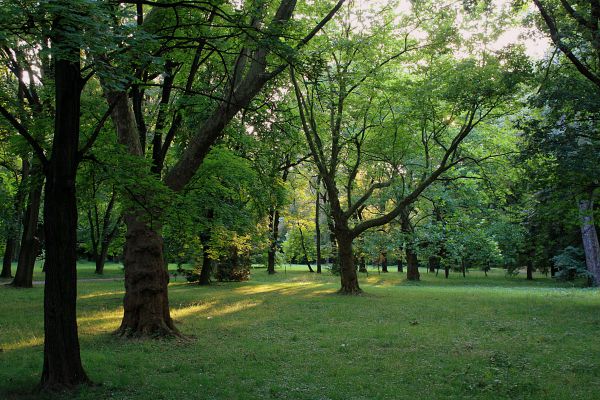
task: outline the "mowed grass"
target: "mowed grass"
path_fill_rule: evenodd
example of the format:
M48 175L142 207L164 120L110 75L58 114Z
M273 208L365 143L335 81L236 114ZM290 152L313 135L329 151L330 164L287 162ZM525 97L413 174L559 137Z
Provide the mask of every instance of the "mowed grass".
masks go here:
M301 267L281 268L276 276L268 277L265 270L254 270L251 281L200 287L182 282L181 277L169 287L172 314L180 330L191 340L123 340L110 335L120 324L123 282L80 282L78 306L82 360L91 379L100 385L67 394L41 397L65 399L455 399L600 399L600 293L594 289L573 288L538 275L532 283L519 276L507 279L499 269L486 278L481 272L470 272L466 278L454 273L449 280L422 271L422 282L409 284L400 273L360 275L364 296L349 297L336 295L338 277L308 273ZM0 286L0 399L38 398L31 392L39 380L43 358L43 286L25 291Z

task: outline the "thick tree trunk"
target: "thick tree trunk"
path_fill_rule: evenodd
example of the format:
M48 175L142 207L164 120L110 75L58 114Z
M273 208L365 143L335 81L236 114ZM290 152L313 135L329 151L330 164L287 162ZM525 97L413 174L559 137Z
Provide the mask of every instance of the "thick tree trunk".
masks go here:
M211 259L209 255L209 249L208 241L210 240L208 236L202 237L203 245L203 258L202 267L199 279L199 285L205 286L210 285L211 281L210 281L212 270L212 264Z
M387 254L386 252L382 252L381 255L381 262L382 272L387 273L388 273L388 267Z
M400 272L404 272L403 269L403 265L402 258L399 257L397 260L397 271Z
M271 210L269 214L270 237L271 235L267 257L267 272L271 275L276 273L275 269L276 259L276 255L278 248L279 221L279 211L275 210Z
M348 232L337 232L336 236L340 269L341 283L341 289L338 293L350 295L359 294L363 291L359 288L357 272L354 263L354 257L352 247L353 238Z
M417 255L413 250L411 245L407 245L405 250L406 254L407 264L407 280L416 281L420 280L420 273L418 267L418 260Z
M76 190L75 185L78 160L80 104L80 89L79 49L67 47L70 56L68 61L59 58L55 62L55 83L56 89L55 124L51 159L46 167L46 181L44 203L44 223L46 250L45 260L46 270L44 294L44 360L41 385L46 390L60 390L77 386L89 382L81 363L76 314L77 279L76 272L77 214ZM54 29L62 29L61 24L63 17L58 17Z
M41 200L42 187L43 183L39 181L39 177L33 175L28 202L23 221L23 230L18 260L16 273L11 285L15 287L24 288L32 288L33 274L36 260L40 250L40 241L38 237L41 232L38 232L38 222Z
M445 278L448 279L449 277L449 268L450 270L449 266L446 265L444 268L445 274Z
M120 336L133 337L147 336L151 337L180 335L170 316L168 296L168 272L165 266L163 251L163 241L159 232L135 216L128 214L125 218L127 229L124 253L125 287L126 291L124 299L124 314L121 325L115 334Z
M593 215L594 210L593 193L590 193L587 199L579 201L579 208L581 219L581 232L586 261L587 268L594 281L594 285L599 286L600 284L600 247L595 226Z

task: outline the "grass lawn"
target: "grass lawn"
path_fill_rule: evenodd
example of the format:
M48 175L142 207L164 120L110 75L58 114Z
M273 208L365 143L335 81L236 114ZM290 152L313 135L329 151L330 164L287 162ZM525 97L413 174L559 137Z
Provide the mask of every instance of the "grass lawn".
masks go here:
M100 385L56 398L76 399L481 399L600 399L600 291L575 288L538 275L532 283L519 276L507 279L501 271L494 271L486 278L479 272L470 272L465 279L455 273L447 280L422 271L421 283L407 283L399 273L360 275L364 296L348 297L334 295L339 284L336 276L310 274L302 267L280 268L277 275L269 277L263 269L254 270L250 282L219 284L204 288L187 284L180 278L169 286L172 313L181 331L192 338L188 341L134 341L114 338L110 333L120 324L123 283L110 281L80 282L78 308L83 363L91 379ZM0 399L26 399L39 380L43 357L43 286L23 291L0 286ZM107 273L121 274L120 268L107 266ZM87 278L88 269L84 263L79 277Z

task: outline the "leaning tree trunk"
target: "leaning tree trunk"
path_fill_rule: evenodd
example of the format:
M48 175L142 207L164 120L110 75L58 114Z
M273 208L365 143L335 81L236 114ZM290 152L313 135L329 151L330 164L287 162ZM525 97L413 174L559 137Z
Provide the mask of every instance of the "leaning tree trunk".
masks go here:
M583 244L588 272L590 273L596 286L600 285L600 247L593 217L594 207L592 195L594 193L590 193L588 199L581 200L579 203L579 209L581 217L581 231Z
M77 279L76 270L77 220L76 177L78 158L81 80L80 81L79 49L66 46L62 50L69 60L58 58L55 62L55 89L56 97L54 134L51 159L45 167L46 181L44 203L44 221L46 252L45 264L46 268L44 295L44 360L41 381L42 388L49 390L70 388L89 382L81 363L76 314ZM54 29L60 32L67 27L61 26L65 18L61 16L56 19Z
M105 264L110 244L110 241L105 239L101 243L100 247L100 251L94 255L95 259L95 273L99 275L103 274Z
M336 233L336 237L338 252L338 260L340 269L341 283L341 288L339 293L352 295L361 293L362 291L359 286L357 272L354 263L354 257L352 247L353 238L349 232L338 232Z
M418 267L418 260L416 252L413 250L412 245L408 244L406 247L407 271L407 280L416 281L420 280L420 275Z
M151 227L140 218L130 214L125 217L127 228L124 252L124 261L125 281L124 314L121 325L115 333L120 336L133 337L147 336L152 337L180 335L170 316L168 296L168 286L169 278L164 259L163 250L163 241L158 229Z
M22 238L19 253L16 273L11 285L15 287L24 288L32 288L33 274L36 260L40 250L40 240L36 237L39 235L38 230L38 222L41 200L42 182L36 182L39 177L33 176L28 202L24 217Z

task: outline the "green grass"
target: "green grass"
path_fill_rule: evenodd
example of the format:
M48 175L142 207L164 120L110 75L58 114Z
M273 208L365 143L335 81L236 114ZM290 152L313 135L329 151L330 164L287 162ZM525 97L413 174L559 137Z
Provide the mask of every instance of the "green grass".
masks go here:
M251 282L220 284L205 288L175 281L169 289L173 315L181 331L193 339L189 341L133 341L114 338L110 333L118 327L121 314L122 282L80 282L78 303L82 361L92 380L102 384L57 398L74 399L478 399L600 399L600 349L597 338L600 331L600 294L597 290L573 288L538 275L532 283L519 276L507 279L501 271L494 271L486 278L479 272L470 272L466 278L454 273L449 280L423 272L421 283L407 283L399 273L361 275L361 285L367 294L356 297L334 295L339 284L335 276L305 273L305 267L294 266L269 278L263 269L253 271ZM43 354L42 286L27 290L0 287L0 399L25 399L39 380Z

